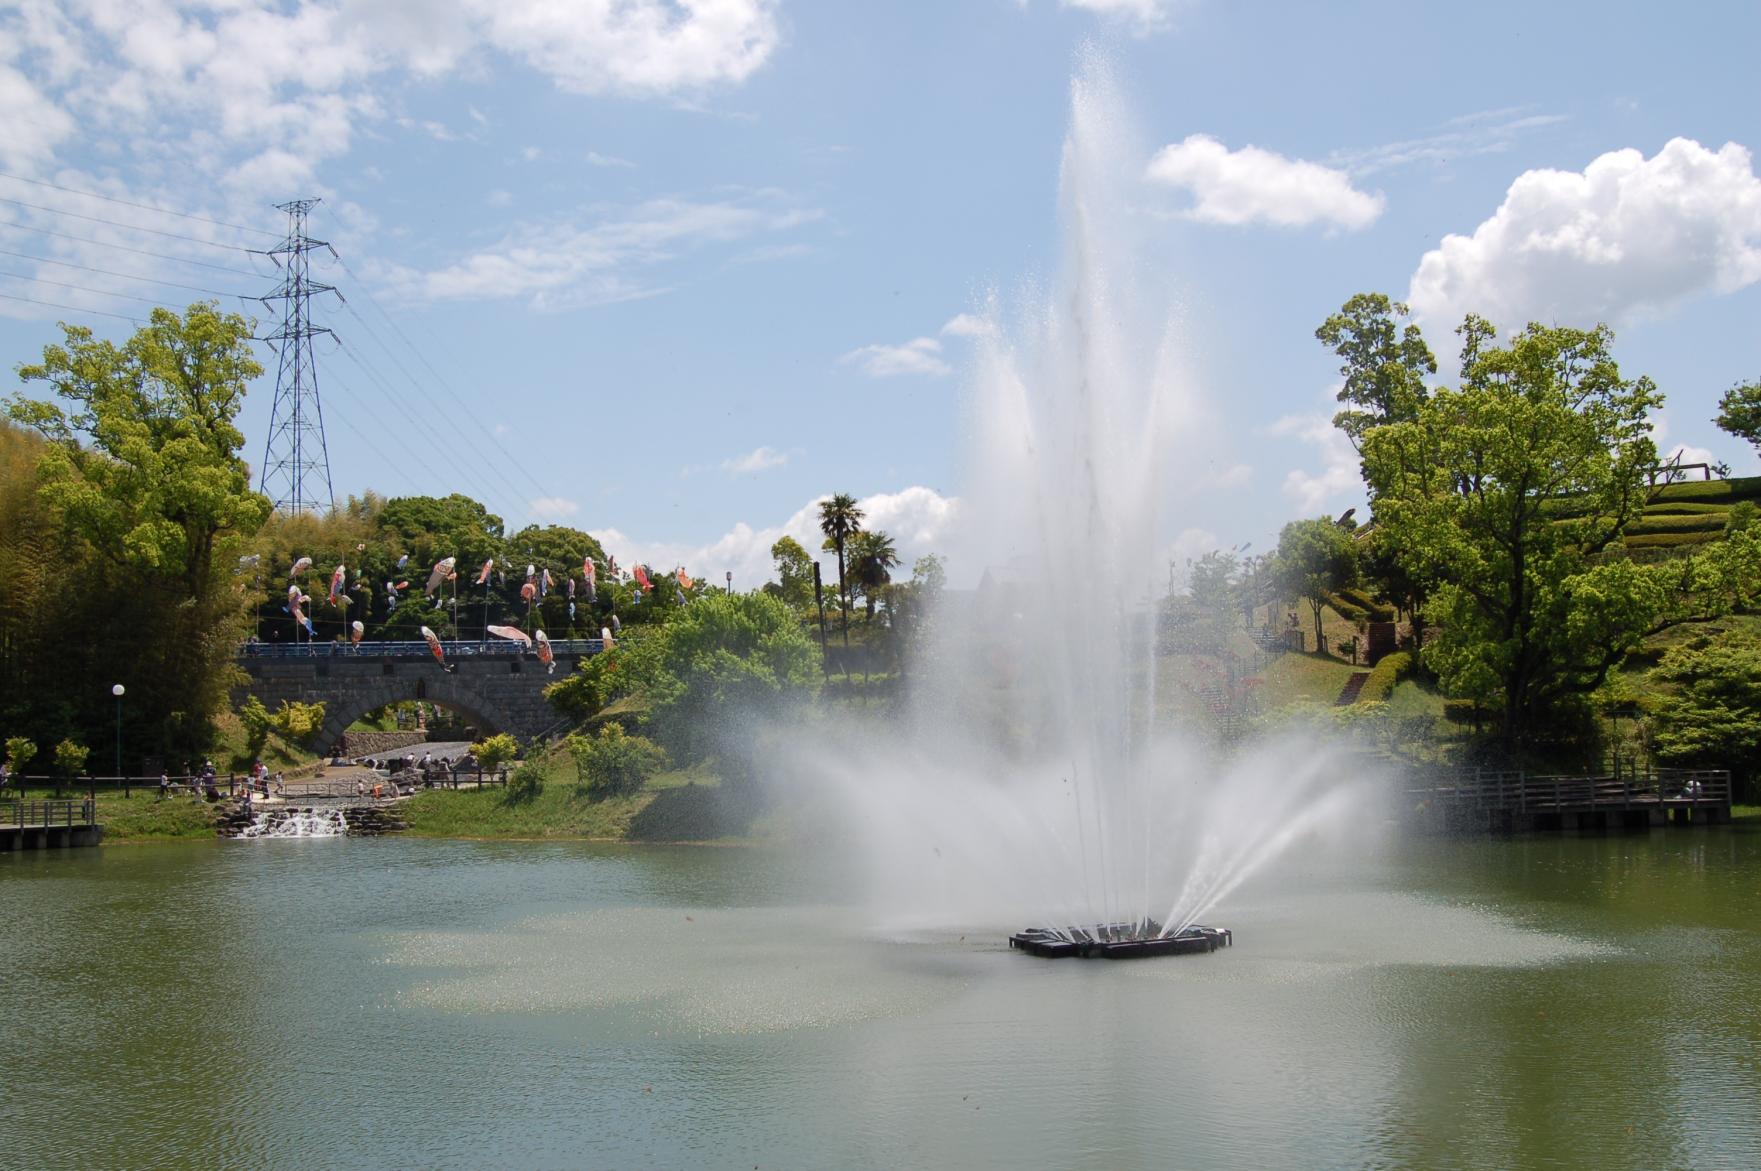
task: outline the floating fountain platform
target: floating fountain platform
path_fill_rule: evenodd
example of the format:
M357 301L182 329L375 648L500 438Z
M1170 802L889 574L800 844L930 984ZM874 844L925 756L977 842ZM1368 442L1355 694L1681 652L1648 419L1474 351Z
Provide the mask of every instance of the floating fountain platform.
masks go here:
M1161 925L1150 921L1142 924L1104 924L1093 927L1064 929L1030 928L1009 937L1009 946L1043 958L1086 958L1124 959L1214 952L1219 947L1232 946L1231 930L1192 924L1171 935L1163 935Z

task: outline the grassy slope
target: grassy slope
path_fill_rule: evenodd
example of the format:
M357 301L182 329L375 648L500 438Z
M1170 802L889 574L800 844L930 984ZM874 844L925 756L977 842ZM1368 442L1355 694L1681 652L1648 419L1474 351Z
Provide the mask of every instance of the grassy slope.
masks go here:
M717 841L750 835L756 814L730 795L712 772L702 766L657 774L637 795L596 800L578 789L573 764L560 753L545 762L546 781L540 793L525 798L498 788L479 791L425 790L401 806L414 836L495 839L566 839L668 841Z
M104 828L104 843L126 843L214 838L215 833L212 817L213 806L185 795L159 801L155 787L150 786L126 796L121 792L99 791L97 798L97 820ZM53 790L32 787L22 795L27 799L38 800L55 798ZM83 799L85 790L69 789L61 794L62 798Z

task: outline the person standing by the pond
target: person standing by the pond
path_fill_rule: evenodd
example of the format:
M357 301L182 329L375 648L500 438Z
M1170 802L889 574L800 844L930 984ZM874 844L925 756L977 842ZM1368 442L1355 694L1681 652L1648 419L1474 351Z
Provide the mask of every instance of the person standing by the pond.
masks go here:
M158 780L158 799L163 801L169 798L170 783L168 775L162 771Z

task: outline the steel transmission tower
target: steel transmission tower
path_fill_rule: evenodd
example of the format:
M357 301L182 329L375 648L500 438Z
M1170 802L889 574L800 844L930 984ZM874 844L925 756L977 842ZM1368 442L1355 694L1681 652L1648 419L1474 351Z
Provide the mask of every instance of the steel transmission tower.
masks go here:
M261 339L275 345L279 358L271 421L259 485L277 510L294 513L335 508L312 344L313 336L332 333L328 328L312 324L309 301L314 293L336 292L333 286L313 282L309 275L309 252L321 248L336 252L328 243L307 236L307 216L319 199L304 199L276 205L290 216L287 235L282 243L266 252L283 270L282 283L262 298L263 302L283 301L280 328Z

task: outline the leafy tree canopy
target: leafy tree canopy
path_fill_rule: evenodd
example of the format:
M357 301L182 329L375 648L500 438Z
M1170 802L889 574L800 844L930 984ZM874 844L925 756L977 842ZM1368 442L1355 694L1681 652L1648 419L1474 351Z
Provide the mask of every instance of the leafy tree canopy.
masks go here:
M1356 294L1316 330L1316 338L1340 357L1344 383L1336 398L1347 406L1334 417L1334 423L1358 446L1369 429L1386 423L1412 420L1428 395L1425 378L1436 373L1437 364L1417 325L1399 323L1410 312L1407 306L1379 293Z
M1357 551L1351 534L1330 519L1324 517L1291 522L1282 529L1273 570L1288 595L1306 600L1312 609L1317 649L1322 642L1322 615L1328 596L1356 584L1358 577Z

